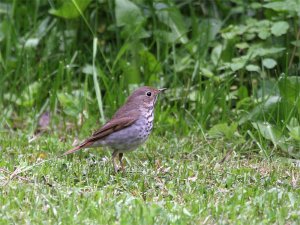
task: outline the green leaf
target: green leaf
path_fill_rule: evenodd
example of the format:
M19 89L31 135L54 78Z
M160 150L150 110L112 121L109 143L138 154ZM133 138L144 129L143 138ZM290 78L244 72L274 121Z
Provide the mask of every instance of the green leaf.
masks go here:
M300 40L294 40L296 41L292 41L291 44L299 48L300 46Z
M188 42L188 39L186 35L187 31L187 27L180 12L176 7L172 7L164 4L165 3L159 3L154 6L157 8L156 14L157 12L158 19L165 24L171 29L174 40L179 41L184 44Z
M221 44L219 44L213 48L211 55L211 59L214 65L217 65L219 61L222 51L222 47L223 48Z
M135 25L139 24L144 21L144 18L138 6L137 6L132 2L128 0L116 0L115 3L115 9L116 23L119 27L127 25Z
M233 138L234 134L237 130L237 123L233 123L230 125L229 125L226 123L221 123L213 126L208 132L209 135L213 137L223 137L223 136L229 139Z
M292 12L296 12L299 16L300 12L300 1L298 0L286 0L284 1L278 1L270 2L264 5L263 6L263 7L271 9L275 11L282 12L286 11L292 13Z
M157 73L161 72L161 65L159 61L157 61L157 60L153 54L148 51L144 50L143 50L139 52L141 63L140 67L141 66L145 74L147 74L147 76L154 74L156 75Z
M60 8L56 9L53 8L49 10L49 13L56 16L67 19L77 18L81 14L80 11L83 12L87 7L90 4L91 0L64 0L62 6L61 4Z
M190 55L186 55L186 56L179 58L176 64L175 65L175 70L176 72L180 72L186 70L186 69L191 67L191 65L193 65L194 60L192 59Z
M299 141L300 141L300 126L295 127L291 128L289 134L294 140Z
M249 49L247 55L244 57L247 57L249 60L259 56L262 57L270 55L273 55L281 52L285 50L285 48L277 47L265 47L260 44L253 44Z
M23 91L21 91L20 95L18 95L11 93L5 93L3 97L6 100L14 103L18 105L29 107L32 107L37 99L39 98L38 94L40 93L42 87L42 83L39 81L35 81L23 89ZM17 97L20 96L22 97Z
M238 43L234 46L237 47L239 49L243 50L249 48L249 44L246 42L240 42L242 43Z
M262 65L269 69L273 69L277 64L277 63L274 59L270 58L265 58L267 59L263 59L262 63L264 64Z
M287 124L288 131L289 129L289 134L294 140L299 141L300 141L300 126L298 120L294 117L292 117L288 125Z
M214 73L210 70L207 68L201 67L200 70L201 74L205 76L206 77L210 78L214 77Z
M278 85L279 87L280 93L283 99L287 101L289 103L297 108L299 113L300 113L300 77L295 76L291 76L287 77L288 76L284 76L280 77Z
M288 125L287 124L288 130L291 126L292 127L300 126L299 122L298 121L295 117L292 117Z
M129 84L137 84L141 83L140 72L138 67L133 63L129 62L126 60L120 59L119 62L120 67L122 71L122 76L127 80L125 81Z
M262 4L257 2L254 2L250 4L250 7L253 9L261 9L262 8Z
M221 34L224 39L232 39L239 35L241 35L245 33L246 33L246 32L248 28L247 26L243 25L237 26L231 25L226 28L222 30L221 29Z
M290 139L283 135L281 129L278 128L268 123L256 122L257 123L252 123L253 127L258 130L261 135L266 139L271 141L275 146L278 146L287 153L287 154L296 158L300 157L299 147L299 143L300 127L296 127L292 129L289 133L293 140Z
M222 25L222 23L220 20L214 19L202 19L198 27L198 36L195 38L200 41L201 46L205 46L209 44L211 41L215 40L216 35L219 33Z
M28 86L22 91L21 96L22 102L21 100L21 105L29 107L33 106L35 101L37 100L42 84L41 82L35 81Z
M269 30L270 29L261 29L258 33L258 37L261 39L266 40L271 34Z
M30 38L26 40L24 47L27 48L36 48L38 45L40 40L38 39L40 38Z
M248 60L250 60L245 57L240 57L238 58L233 58L231 64L230 62L230 67L232 71L236 71L241 69L245 67L247 63Z
M5 93L3 96L3 99L10 102L18 105L22 105L22 102L21 97L17 97L17 95L13 93L7 92L9 93Z
M289 28L289 24L287 22L283 21L279 21L279 22L274 23L272 27L271 28L271 33L275 35L276 36L280 36L287 33L287 32Z
M246 66L246 70L252 72L256 72L260 73L261 71L260 67L256 65L251 64Z
M267 100L261 103L254 107L254 109L250 111L250 112L240 118L242 119L239 120L239 124L242 124L246 122L247 121L252 121L257 119L258 118L259 118L266 113L267 113L273 110L277 106L281 99L280 96L270 96Z
M197 101L197 99L199 99L198 95L199 97L199 92L197 91L190 91L188 95L188 98L189 100L195 102L193 101Z
M115 0L116 6L115 4L115 9L116 25L119 27L124 27L121 31L121 36L125 39L129 39L130 36L132 38L129 40L134 40L133 42L137 41L139 39L146 38L151 36L151 33L145 30L144 27L144 23L146 19L146 17L142 14L141 10L137 5L132 2L128 0Z
M89 75L93 74L93 66L89 64L87 64L82 68L82 72L85 74L89 74Z
M268 123L264 122L253 122L252 124L254 128L258 130L263 137L267 139L272 141L272 143L276 146L282 142L282 136L283 138L281 131L275 127Z
M75 98L75 97L67 93L57 93L57 95L59 102L63 108L63 111L68 115L72 117L77 117L78 115L82 110L82 104L78 97Z
M156 37L156 38L160 39L163 43L174 43L178 40L176 34L175 36L173 32L170 32L162 30L156 29L158 30L154 30L154 32L153 32Z
M230 67L232 71L236 71L241 69L244 68L245 64L246 63L241 61L239 62L230 63Z

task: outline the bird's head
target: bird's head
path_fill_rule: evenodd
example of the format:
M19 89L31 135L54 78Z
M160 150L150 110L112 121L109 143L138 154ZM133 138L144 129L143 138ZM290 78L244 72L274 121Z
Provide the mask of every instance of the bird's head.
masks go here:
M154 107L158 96L159 94L160 93L166 90L166 88L157 89L152 87L146 86L142 87L141 87L134 91L129 97L127 101L128 102L134 102L135 104L139 104L140 106L149 107Z

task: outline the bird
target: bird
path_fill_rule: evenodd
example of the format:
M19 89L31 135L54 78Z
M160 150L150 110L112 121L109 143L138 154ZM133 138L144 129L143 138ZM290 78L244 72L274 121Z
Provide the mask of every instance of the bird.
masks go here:
M128 98L124 105L118 109L112 118L99 129L77 146L65 152L63 155L68 155L70 154L86 148L107 147L112 150L112 160L115 173L116 172L125 171L124 165L122 161L123 153L134 150L145 142L148 138L153 128L154 110L157 100L159 94L167 89L165 88L158 89L148 86L144 86L135 90ZM118 167L118 159L120 165Z

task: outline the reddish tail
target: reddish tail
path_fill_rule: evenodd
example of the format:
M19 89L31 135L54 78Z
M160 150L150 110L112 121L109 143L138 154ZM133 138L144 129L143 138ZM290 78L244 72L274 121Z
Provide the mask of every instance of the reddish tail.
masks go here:
M71 154L78 151L91 145L91 143L87 142L85 143L84 143L74 148L69 150L63 154L63 156L66 155Z
M78 146L74 148L69 150L62 155L67 155L75 152L80 150L81 148L82 150L82 146Z

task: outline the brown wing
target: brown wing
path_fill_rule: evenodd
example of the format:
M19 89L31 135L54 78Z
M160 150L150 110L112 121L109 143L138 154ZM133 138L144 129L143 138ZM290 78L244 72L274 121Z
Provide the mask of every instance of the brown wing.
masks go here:
M95 132L94 132L92 136L86 140L88 142L95 141L100 139L114 132L122 129L132 124L136 121L138 117L136 116L132 116L130 117L116 118L111 120L108 122L98 130Z
M126 117L113 119L108 122L98 130L97 131L93 133L93 135L78 146L74 148L69 150L62 155L67 155L78 151L81 149L85 148L93 144L93 142L98 140L112 133L112 132L120 130L134 123L138 118L138 116L136 115L134 116Z

